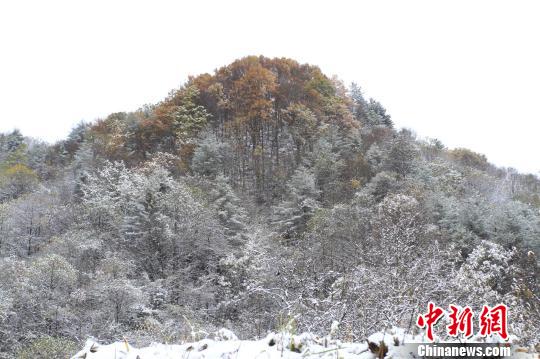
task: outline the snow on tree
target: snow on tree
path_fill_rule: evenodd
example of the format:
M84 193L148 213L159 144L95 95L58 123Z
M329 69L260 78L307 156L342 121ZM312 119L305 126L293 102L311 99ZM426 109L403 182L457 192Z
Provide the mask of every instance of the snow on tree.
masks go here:
M57 348L92 336L111 343L124 336L135 346L147 346L151 341L173 342L203 337L225 326L244 338L265 337L277 347L297 350L307 339L281 332L285 330L310 331L330 346L347 337L362 341L371 333L399 325L404 338L412 331L415 316L431 301L443 306L452 304L478 306L496 301L509 305L511 329L526 346L539 343L540 304L539 293L540 178L491 165L484 156L465 149L450 150L438 141L418 139L410 130L395 130L388 112L376 100L366 100L357 85L348 90L338 80L326 77L317 67L290 60L250 56L210 73L194 77L164 100L132 112L115 113L91 123L77 125L67 138L52 145L24 137L19 131L0 135L0 359L29 355L66 355ZM218 339L235 338L226 332Z
M228 144L219 140L212 132L208 131L203 134L202 138L194 152L191 166L194 171L204 176L214 177L220 173L225 173L228 171L227 166L230 160L231 149Z
M286 238L294 237L305 230L308 222L319 206L318 198L321 191L316 186L314 174L304 167L299 167L295 172L287 185L288 189L288 198L278 206L274 208L274 211L276 219L274 223L278 226L280 233Z
M215 179L213 187L209 194L210 203L217 212L222 225L227 229L227 234L231 236L236 236L244 230L247 220L247 214L241 205L240 200L235 194L226 177L220 175Z

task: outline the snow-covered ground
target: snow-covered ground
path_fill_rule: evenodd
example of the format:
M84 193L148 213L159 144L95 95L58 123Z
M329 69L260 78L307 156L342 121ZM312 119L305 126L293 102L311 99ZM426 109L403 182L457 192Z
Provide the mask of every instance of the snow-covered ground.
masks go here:
M87 341L85 348L71 358L74 359L235 359L246 359L301 358L354 359L373 359L377 356L371 352L367 342L361 343L351 343L343 342L327 337L318 337L308 333L293 335L286 333L274 333L261 340L240 340L230 331L223 329L216 334L214 339L205 339L196 342L177 345L153 344L148 347L138 349L131 346L127 341L114 343L109 345L101 345L91 340ZM414 337L399 329L394 329L386 333L378 332L367 338L370 342L380 344L383 340L388 348L386 358L415 358L417 353L411 353L411 347L404 345L396 345L396 342L424 342L420 336ZM512 358L531 359L538 358L538 354L515 352Z

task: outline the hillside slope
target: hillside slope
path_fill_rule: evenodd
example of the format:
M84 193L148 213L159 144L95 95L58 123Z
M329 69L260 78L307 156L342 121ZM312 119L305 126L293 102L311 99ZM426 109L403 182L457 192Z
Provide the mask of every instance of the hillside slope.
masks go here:
M538 255L540 248L540 179L491 165L484 156L465 149L448 149L437 139L420 139L411 130L395 129L390 116L379 102L365 98L357 85L347 86L324 75L319 68L292 60L251 57L240 59L211 73L193 77L162 101L128 113L116 113L92 123L77 125L66 139L51 146L23 136L17 131L0 136L0 358L24 357L29 351L79 347L87 336L111 343L126 336L134 346L142 347L154 342L181 343L195 331L211 332L225 326L244 338L263 337L293 321L296 331L318 334L338 321L341 329L338 339L361 342L372 333L395 326L412 329L413 320L431 301L442 307L457 303L479 312L483 305L508 304L510 332L524 345L539 344L540 302Z

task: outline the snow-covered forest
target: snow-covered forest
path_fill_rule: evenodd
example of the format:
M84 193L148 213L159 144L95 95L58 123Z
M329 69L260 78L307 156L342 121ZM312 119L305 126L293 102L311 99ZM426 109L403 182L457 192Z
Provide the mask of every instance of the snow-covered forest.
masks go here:
M414 320L430 301L446 307L450 304L467 305L477 311L485 304L505 303L509 308L509 330L524 347L540 344L540 178L491 165L483 155L463 148L449 149L437 139L418 138L412 130L394 128L391 117L379 102L364 97L360 88L326 76L316 67L281 58L246 57L208 74L193 77L159 103L76 126L66 139L50 145L27 137L17 131L0 135L0 358L66 358L79 351L90 336L104 343L126 341L139 348L154 342L176 344L200 340L225 327L243 339L266 338L270 332L310 333L324 337L334 326L333 338L349 342L363 342L370 335L396 326L412 335L419 333ZM444 325L435 334L444 337Z

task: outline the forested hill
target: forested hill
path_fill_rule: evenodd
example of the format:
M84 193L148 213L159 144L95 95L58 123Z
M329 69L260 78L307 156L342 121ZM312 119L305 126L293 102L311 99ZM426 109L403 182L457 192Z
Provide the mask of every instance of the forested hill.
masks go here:
M412 131L395 129L389 114L379 102L364 98L359 87L325 76L318 67L282 58L246 57L211 73L193 77L159 103L76 126L66 139L50 146L14 131L0 136L0 358L22 357L41 347L72 348L90 336L104 340L117 340L126 335L135 346L153 341L174 342L225 326L245 338L265 335L268 331L293 326L299 330L328 331L332 322L339 322L339 336L361 341L370 333L394 326L410 328L411 319L432 301L442 305L453 303L479 308L484 304L504 302L510 307L510 331L527 344L539 343L540 305L538 254L540 250L540 179L490 164L483 155L464 149L448 149L437 139L418 139Z

